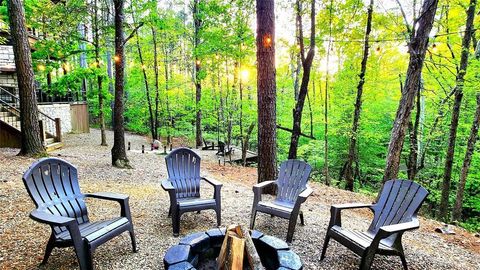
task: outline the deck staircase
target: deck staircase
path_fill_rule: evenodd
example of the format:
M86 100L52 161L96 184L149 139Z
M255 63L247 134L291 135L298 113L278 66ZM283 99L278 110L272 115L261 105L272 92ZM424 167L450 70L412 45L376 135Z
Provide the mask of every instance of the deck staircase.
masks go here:
M21 138L20 106L18 97L17 97L6 90L0 87L0 124L6 125L6 132L10 133L8 137L15 138ZM39 112L39 120L43 143L47 151L51 151L63 147L61 132L61 126L60 119L51 117L42 112Z

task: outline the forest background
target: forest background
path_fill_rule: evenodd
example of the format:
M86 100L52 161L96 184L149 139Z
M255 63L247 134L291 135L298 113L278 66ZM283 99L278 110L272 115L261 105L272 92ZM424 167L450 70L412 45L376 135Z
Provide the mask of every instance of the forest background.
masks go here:
M251 0L165 1L140 0L125 2L126 62L125 107L125 125L128 130L159 139L166 145L175 137L182 137L193 146L200 140L217 141L255 151L257 146L257 110L255 26L255 2ZM352 134L352 122L356 106L357 88L365 44L365 29L370 1L354 0L317 0L316 7L314 40L316 45L304 107L297 156L312 165L314 180L344 188L345 164L349 154L349 142L353 135L357 141L353 169L354 191L376 194L382 183L383 170L393 123L401 95L409 58L408 45L411 28L420 11L421 1L376 0L373 4L369 50L358 130ZM86 88L92 127L109 128L112 124L114 41L113 6L110 0L71 0L67 1L25 0L27 24L42 36L34 45L33 58L36 78L43 90L55 95L64 95ZM445 219L437 211L440 204L451 123L456 87L469 0L446 0L439 3L422 74L422 80L402 154L399 177L414 179L430 190L424 213L433 217ZM292 113L297 103L303 74L300 31L305 32L304 45L311 46L310 31L311 0L276 1L277 148L278 161L288 159L293 118ZM480 19L476 15L469 53L468 68L464 82L454 155L451 186L448 191L450 208L454 204L476 107L476 96L480 86L480 52L476 35ZM459 224L472 231L480 231L480 157L477 146L473 152ZM7 21L6 6L0 8L3 22ZM299 28L298 15L304 24ZM412 152L417 157L412 164Z

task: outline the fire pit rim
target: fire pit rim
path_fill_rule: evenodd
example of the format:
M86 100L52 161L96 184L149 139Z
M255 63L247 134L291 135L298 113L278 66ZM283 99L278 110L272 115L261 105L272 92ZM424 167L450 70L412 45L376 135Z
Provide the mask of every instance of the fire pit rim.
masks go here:
M177 245L171 246L166 252L163 260L165 269L168 270L192 270L197 269L193 266L198 263L198 258L201 253L208 249L221 245L225 236L226 228L216 228L203 232L198 232L189 234L182 238ZM256 247L258 243L270 250L274 250L277 257L273 259L278 261L278 270L299 270L303 269L303 264L297 254L293 252L285 241L269 235L266 235L261 232L256 230L251 230L251 235ZM265 255L264 254L260 254L261 257Z

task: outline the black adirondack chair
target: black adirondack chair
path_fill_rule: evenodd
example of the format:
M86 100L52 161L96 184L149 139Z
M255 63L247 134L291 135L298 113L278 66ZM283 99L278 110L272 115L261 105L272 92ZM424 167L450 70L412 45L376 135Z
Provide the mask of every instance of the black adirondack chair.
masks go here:
M304 225L304 218L303 213L300 209L302 203L304 203L313 191L307 184L311 170L311 166L303 161L297 160L288 160L281 163L278 179L274 181L265 181L253 186L254 196L250 226L251 230L254 228L257 211L287 219L289 219L289 225L286 239L288 243L292 241L297 221L298 215L300 215L301 224ZM277 195L274 201L262 201L262 189L271 185L276 185L277 189Z
M178 148L169 153L165 158L168 174L168 179L161 182L162 188L169 193L170 201L169 215L172 219L173 231L174 236L178 236L180 229L180 218L183 213L211 209L215 210L217 219L217 225L221 226L221 195L220 193L222 185L220 182L200 176L200 157L194 152L187 148ZM200 197L200 182L202 179L214 187L214 195L212 199L204 199Z
M215 145L214 142L208 143L210 142L208 142L203 138L202 138L204 145L204 147L202 147L202 150L213 150L215 149Z
M370 268L374 258L375 254L400 256L404 270L408 269L402 244L402 236L404 232L419 228L419 222L416 215L421 205L427 196L429 192L418 184L409 180L390 180L385 183L377 202L374 204L353 204L331 205L331 218L325 239L321 257L321 261L324 259L330 238L334 239L354 252L361 257L360 269L365 270ZM343 228L341 222L341 211L347 209L355 209L357 208L368 208L373 211L374 217L369 229L365 232L356 231Z
M48 242L42 264L46 263L54 247L65 247L74 246L81 270L93 269L92 252L100 245L126 231L130 234L133 251L137 251L133 226L129 206L129 197L125 195L110 193L83 194L79 189L77 168L65 161L57 158L43 158L33 164L23 175L23 181L37 208L29 216L34 220L51 226L52 232ZM94 222L90 222L85 201L86 197L119 202L121 209L121 216L113 219Z

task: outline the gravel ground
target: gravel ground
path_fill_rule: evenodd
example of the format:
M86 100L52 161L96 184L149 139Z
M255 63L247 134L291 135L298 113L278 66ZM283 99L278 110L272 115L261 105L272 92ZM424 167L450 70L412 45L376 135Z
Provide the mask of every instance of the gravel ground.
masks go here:
M125 170L112 168L110 164L110 147L99 147L100 131L92 129L91 134L66 135L66 147L51 153L75 164L79 168L80 186L84 192L108 191L129 194L138 245L140 249L138 253L131 253L130 238L125 234L99 247L94 253L96 269L163 269L163 255L169 246L178 243L179 239L172 236L171 220L167 216L169 202L167 193L161 189L160 182L167 175L162 155L142 154L138 151L129 151L128 156L135 169ZM38 269L50 231L48 227L35 222L28 218L28 213L34 208L21 181L21 176L34 159L15 156L18 149L0 149L0 265L0 269ZM320 250L329 218L329 205L333 203L370 202L372 198L313 183L314 194L306 203L304 207L306 226L297 226L292 248L301 257L306 269L357 269L360 259L347 249L332 240L325 260L320 262ZM404 242L407 260L411 269L480 269L480 239L458 228L455 236L438 235L432 231L440 223L421 218L421 229L404 235ZM223 181L222 200L222 224L248 224L253 196L251 186L256 178L256 169L231 166L219 166L213 157L214 151L205 151L200 153L204 158L202 173ZM181 217L181 236L198 231L203 231L215 226L215 216L213 211L205 211L200 214L188 213ZM288 221L261 214L257 216L256 229L283 239L286 235ZM78 265L72 248L54 250L45 269L77 269ZM92 220L117 216L119 212L117 204L88 200L89 210ZM368 228L370 213L361 210L344 212L344 225L353 228ZM400 258L376 256L372 269L401 269ZM127 134L127 141L132 142L132 148L140 150L141 144L148 145L144 137ZM107 132L109 146L113 145L113 133ZM211 196L212 190L206 186L204 196Z

